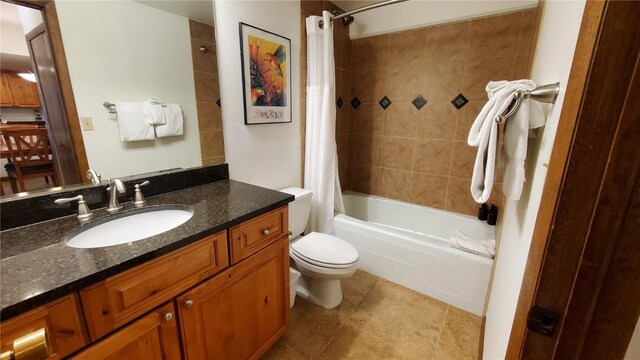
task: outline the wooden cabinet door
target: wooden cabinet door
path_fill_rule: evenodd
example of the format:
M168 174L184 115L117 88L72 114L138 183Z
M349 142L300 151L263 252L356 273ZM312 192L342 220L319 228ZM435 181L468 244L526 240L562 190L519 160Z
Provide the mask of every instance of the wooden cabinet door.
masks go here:
M37 108L41 106L37 89L36 84L32 82L23 79L16 74L10 74L9 77L9 82L14 102L16 107L22 107Z
M7 74L0 74L1 81L0 94L0 106L11 107L15 106L15 104L11 90L10 86L9 75Z
M123 359L181 359L178 331L173 303L158 308L135 322L76 355L73 359L99 360L106 359L118 360Z
M226 360L243 359L258 359L286 330L289 320L289 244L288 237L283 237L268 247L177 298L177 302L185 359L222 359Z

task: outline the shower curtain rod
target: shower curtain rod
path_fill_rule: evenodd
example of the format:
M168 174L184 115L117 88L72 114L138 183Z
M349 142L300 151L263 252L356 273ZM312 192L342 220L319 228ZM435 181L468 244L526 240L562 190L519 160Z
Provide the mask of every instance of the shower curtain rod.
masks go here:
M334 16L332 16L330 20L332 21L344 18L362 12L397 3L403 2L409 0L387 0L381 2L364 6L344 13ZM321 20L318 25L322 28L325 23Z

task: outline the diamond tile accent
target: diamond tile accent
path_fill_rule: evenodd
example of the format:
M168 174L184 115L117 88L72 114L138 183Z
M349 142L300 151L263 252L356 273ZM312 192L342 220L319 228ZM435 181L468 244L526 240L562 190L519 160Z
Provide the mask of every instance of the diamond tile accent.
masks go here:
M340 97L338 98L336 103L338 108L339 108L340 110L343 105L344 104L342 98Z
M456 107L459 110L469 102L468 99L467 100L461 92L459 95L454 98L451 102L455 108Z
M220 108L221 106L221 101L219 98L216 102L216 103Z
M427 100L421 95L418 95L412 102L413 105L419 110L424 106L427 104Z
M361 101L356 97L354 97L350 104L355 109L356 109L361 105Z
M386 96L384 96L380 101L379 103L382 108L386 110L392 103L390 99Z

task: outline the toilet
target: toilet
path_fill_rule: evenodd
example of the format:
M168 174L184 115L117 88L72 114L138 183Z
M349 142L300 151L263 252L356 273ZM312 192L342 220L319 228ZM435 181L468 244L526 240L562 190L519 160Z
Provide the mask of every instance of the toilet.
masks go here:
M301 236L308 222L310 213L312 192L301 188L291 187L279 191L281 191L295 196L295 200L289 204L289 222L290 238L290 256L296 267L302 274L298 288L297 293L301 297L327 309L333 308L339 305L343 298L340 279L353 275L357 268L358 252L351 244L337 237L327 234L312 232L305 236Z

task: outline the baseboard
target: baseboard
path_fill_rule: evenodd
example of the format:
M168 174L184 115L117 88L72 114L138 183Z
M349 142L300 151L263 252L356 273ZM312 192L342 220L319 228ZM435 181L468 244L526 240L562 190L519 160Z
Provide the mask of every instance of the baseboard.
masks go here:
M485 334L486 316L481 317L481 326L479 340L478 356L477 358L478 360L482 360L483 359L484 341Z

